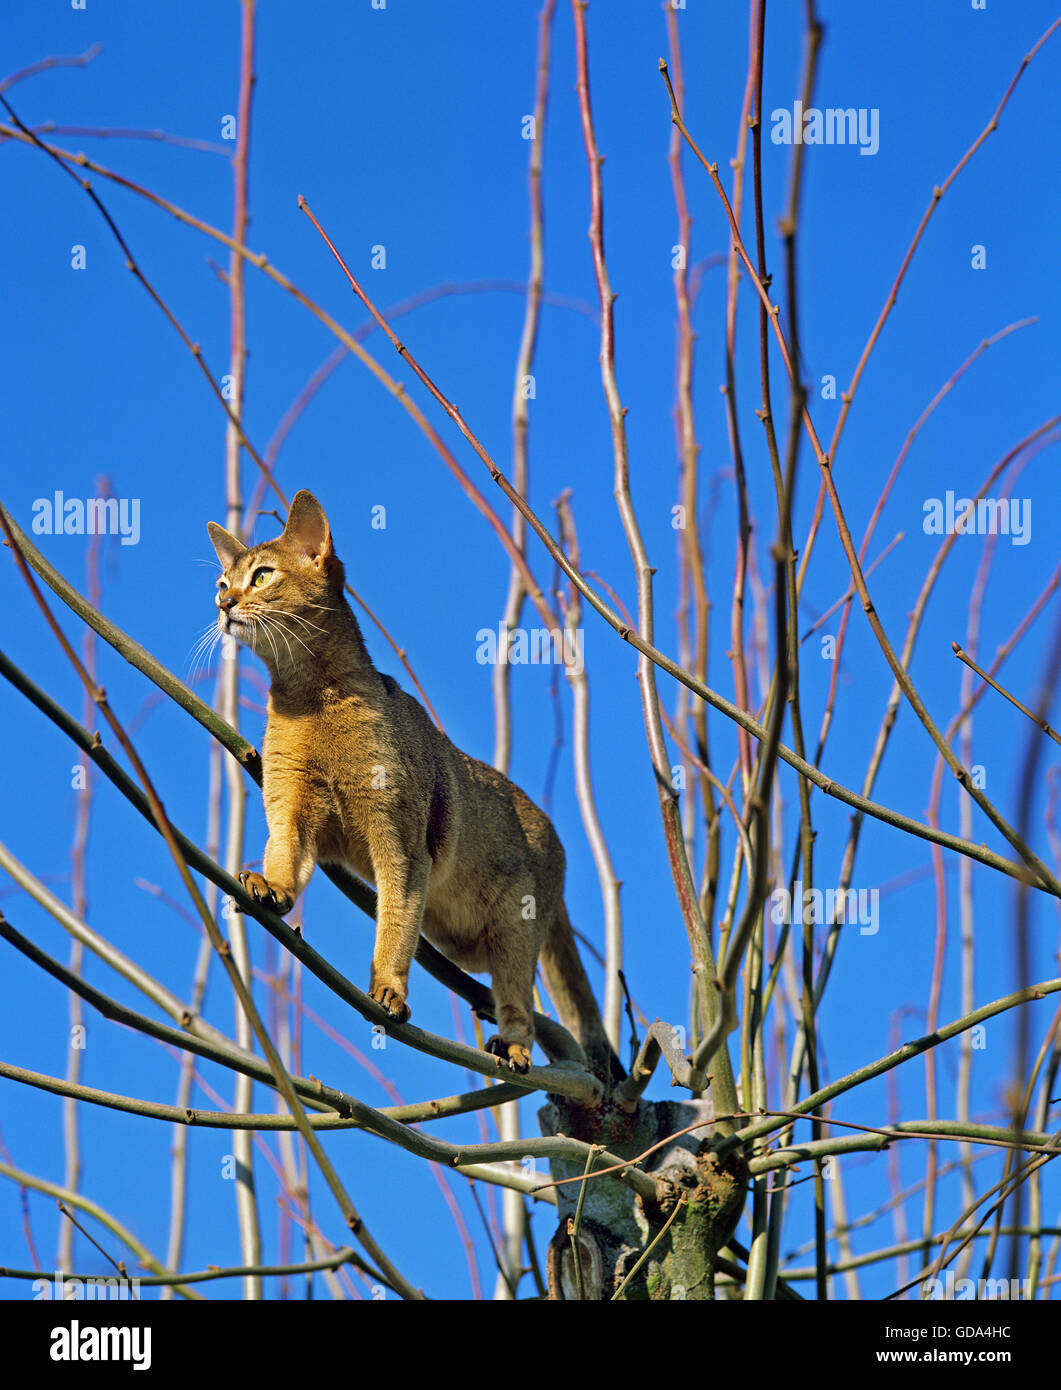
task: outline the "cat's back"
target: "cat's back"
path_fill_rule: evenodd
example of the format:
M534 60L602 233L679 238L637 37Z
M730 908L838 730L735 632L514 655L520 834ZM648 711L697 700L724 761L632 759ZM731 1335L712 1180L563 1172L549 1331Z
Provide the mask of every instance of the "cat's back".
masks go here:
M407 765L421 759L422 773L444 792L448 814L463 846L461 852L478 859L488 845L496 851L506 846L518 860L530 855L541 871L563 880L565 854L551 821L521 788L491 765L461 750L431 719L422 705L389 676L383 675L383 680L401 756Z

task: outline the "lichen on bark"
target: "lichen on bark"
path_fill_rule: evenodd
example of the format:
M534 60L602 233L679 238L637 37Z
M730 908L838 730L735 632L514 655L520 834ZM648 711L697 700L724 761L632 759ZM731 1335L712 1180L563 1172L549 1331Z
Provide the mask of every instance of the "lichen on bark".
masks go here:
M644 1169L660 1183L660 1201L648 1209L629 1187L612 1176L588 1178L577 1235L582 1264L581 1297L588 1300L611 1300L657 1236L659 1240L618 1296L624 1301L712 1298L715 1257L732 1235L745 1202L748 1168L738 1152L720 1166L713 1150L713 1110L710 1100L679 1102L640 1102L632 1114L610 1105L587 1109L553 1096L539 1114L543 1134L566 1134L632 1159L665 1140L644 1162ZM571 1228L582 1183L568 1182L557 1188L559 1225L548 1250L549 1297L557 1300L580 1297ZM581 1178L583 1167L570 1161L555 1161L551 1167L555 1179ZM699 1122L703 1124L691 1133L677 1133Z

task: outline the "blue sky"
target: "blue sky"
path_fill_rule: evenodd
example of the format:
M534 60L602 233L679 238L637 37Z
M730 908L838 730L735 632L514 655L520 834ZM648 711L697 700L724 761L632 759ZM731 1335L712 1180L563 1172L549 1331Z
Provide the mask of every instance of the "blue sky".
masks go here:
M381 308L438 285L525 280L528 257L524 116L533 106L537 5L327 3L259 7L247 241L350 329L366 317L296 201L302 193ZM4 142L0 237L8 330L0 340L4 504L27 530L38 498L96 496L98 477L141 506L138 544L104 549L103 611L180 676L213 609L214 560L204 526L224 516L224 416L183 345L132 275L92 202L39 151ZM1061 38L1055 34L1026 71L998 126L937 207L861 385L834 463L837 485L857 541L910 426L982 339L1035 315L978 360L921 431L886 508L870 554L903 537L868 582L895 646L940 542L921 528L927 499L974 493L997 460L1056 412L1061 300L1050 260L1061 195L1040 134L1052 128ZM808 146L799 235L801 339L818 435L830 438L840 402L821 398L823 377L846 386L929 198L983 128L1026 53L1056 16L1049 4L892 3L880 7L826 3L816 104L879 111L879 150ZM349 577L404 648L451 737L471 754L492 757L491 669L475 662L477 630L497 624L507 587L508 560L420 432L367 372L348 360L334 373L282 446L276 472L287 492L310 487L325 505ZM617 373L629 430L631 487L656 579L657 645L676 654L673 242L678 238L668 170L669 106L656 64L668 41L659 5L615 0L588 8L593 109L604 166L605 245L616 301ZM558 4L544 154L546 290L575 302L544 307L530 429L531 504L551 522L553 498L571 487L583 562L634 608L634 576L614 499L609 427L599 378L594 286L570 6ZM86 10L20 3L7 15L4 71L102 45L88 66L46 70L6 94L25 123L150 129L217 143L238 96L239 6L149 7L89 0ZM623 890L627 977L643 1015L687 1023L688 951L668 872L630 650L590 612L584 618L598 805ZM853 883L881 891L879 933L844 938L821 1015L824 1076L838 1076L923 1030L936 929L928 846L867 822ZM180 896L162 841L105 785L97 789L88 866L89 920L181 994L188 989L199 939L174 911L136 885L142 878ZM496 291L443 296L404 318L398 331L507 472L511 465L510 399L524 300ZM468 1297L471 1285L458 1237L424 1164L352 1131L328 1145L378 1241L412 1280L438 1296ZM725 271L706 269L694 313L702 520L713 611L709 683L732 697L727 645L736 505L722 400ZM75 806L70 744L5 684L0 705L8 740L0 839L65 898ZM92 179L136 256L220 379L228 358L227 251L128 192ZM322 326L272 282L248 268L246 432L260 450L334 343ZM83 1187L159 1252L165 1247L168 1128L150 1121L85 1109ZM690 0L680 14L689 127L728 185L748 56L746 10ZM1028 460L1012 490L1031 510L1029 544L999 540L982 609L979 653L988 662L1054 572L1057 445ZM228 231L232 169L223 155L148 141L55 135L56 139ZM883 656L856 610L843 654L838 705L822 768L845 785L859 787L892 683ZM966 608L985 540L959 537L927 609L911 673L941 727L954 715L962 673L949 644L966 640ZM5 947L0 1057L54 1075L66 1067L66 1005L58 987ZM176 825L202 839L208 790L206 736L175 708L150 706L136 740ZM746 280L740 295L738 396L760 572L766 584L777 511L759 422L758 317ZM195 1132L187 1268L237 1261L233 1189L218 1176L225 1135ZM78 684L10 562L1 568L4 650L69 709L82 709ZM155 1045L92 1018L84 1081L101 1088L169 1101L177 1070ZM1015 988L1012 881L975 867L977 1004ZM0 1088L3 1140L15 1165L61 1181L60 1101L6 1081ZM1028 721L995 696L980 703L972 741L991 798L1015 822ZM574 798L566 692L565 739L550 810L567 847L570 915L593 941L603 940L599 889ZM513 778L541 800L555 731L548 670L515 669ZM904 706L873 797L923 821L936 750ZM356 981L368 981L370 926L321 879L311 886L304 920L310 939ZM768 10L764 113L791 107L800 81L803 5L775 3ZM1010 1016L993 1022L973 1070L973 1110L1000 1124L1015 1031ZM828 515L816 545L800 617L805 629L846 590L848 569ZM463 1088L449 1067L394 1045L374 1058L410 1101ZM727 251L727 226L707 176L686 156L694 263ZM504 499L456 432L377 333L367 345L402 380L503 518ZM1029 704L1038 697L1057 598L1005 666L1001 681ZM768 259L781 293L780 216L791 151L763 144ZM314 1035L305 1068L379 1105L386 1093L327 1040ZM153 687L106 648L99 672L120 719L134 723ZM846 808L814 796L820 882L836 881L848 825ZM888 1196L884 1157L853 1157L844 1166L849 1211L869 1210ZM939 1019L960 1014L956 860L947 860L949 926ZM16 927L65 959L65 934L21 892L8 891L0 903ZM811 639L802 664L804 719L816 737L832 671ZM1056 975L1057 910L1045 899L1032 907L1033 979ZM439 985L415 971L411 999L420 1026L453 1036L451 1005ZM39 536L48 559L84 588L86 537ZM0 1185L4 1264L26 1265L16 1188ZM881 1081L840 1102L836 1116L875 1125L888 1115ZM804 440L794 514L795 536L805 535L818 489L817 468ZM370 1029L307 985L307 999L366 1051ZM463 1180L452 1180L489 1290L490 1250ZM899 1078L902 1115L926 1115L921 1062ZM957 1043L939 1049L940 1116L952 1115ZM1043 825L1049 744L1040 763L1032 842L1056 869ZM53 1207L35 1198L34 1224L46 1268L56 1241ZM730 724L712 716L713 753L725 778L737 747ZM812 1235L810 1198L790 1204L785 1249ZM265 843L259 795L251 789L247 859ZM267 1247L275 1257L274 1185L261 1166ZM88 978L139 1007L136 994L93 961ZM210 1016L231 1028L229 994L213 976ZM958 831L958 792L946 779L940 821ZM895 1265L863 1277L866 1296L895 1287ZM924 1172L923 1145L901 1151L904 1183ZM377 664L400 676L387 645L365 626ZM784 773L788 863L797 784ZM957 1190L944 1184L938 1225L957 1217ZM551 561L536 544L529 555L540 582L551 583ZM1033 1050L1053 1015L1047 1000L1032 1015ZM774 406L781 420L788 395L774 354ZM979 812L971 838L1006 848ZM446 1137L477 1138L475 1118L452 1124ZM262 715L245 711L245 734L260 743ZM524 1104L524 1132L537 1133L534 1099ZM889 1221L857 1240L888 1244ZM541 1210L534 1226L543 1249L552 1220ZM372 247L386 247L386 270L371 269ZM659 677L668 712L677 690Z

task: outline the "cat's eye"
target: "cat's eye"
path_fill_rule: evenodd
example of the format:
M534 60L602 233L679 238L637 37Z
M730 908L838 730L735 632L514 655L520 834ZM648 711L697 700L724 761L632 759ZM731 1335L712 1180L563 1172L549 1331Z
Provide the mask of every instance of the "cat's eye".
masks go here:
M261 567L255 571L252 580L252 587L258 588L263 586L273 574L273 569L269 567Z

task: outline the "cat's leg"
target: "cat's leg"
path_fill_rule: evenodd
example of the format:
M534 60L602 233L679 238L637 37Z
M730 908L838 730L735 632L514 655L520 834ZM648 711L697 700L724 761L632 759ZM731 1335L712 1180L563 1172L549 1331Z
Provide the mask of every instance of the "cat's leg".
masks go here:
M263 859L263 874L245 870L239 874L240 881L251 896L264 906L272 909L282 916L291 910L297 898L307 885L314 868L313 848L306 837L293 822L279 820L270 825L270 832Z
M370 996L398 1022L403 1022L411 1015L407 1002L409 972L419 939L429 877L433 861L425 850L412 857L403 851L389 827L372 827L368 836L377 893L377 925L369 988Z
M534 1039L533 992L538 955L539 937L534 919L527 919L524 914L528 903L533 904L533 895L514 886L504 896L498 905L493 923L485 930L492 989L499 1032L485 1043L485 1050L499 1057L514 1072L525 1073L531 1065L531 1051Z

